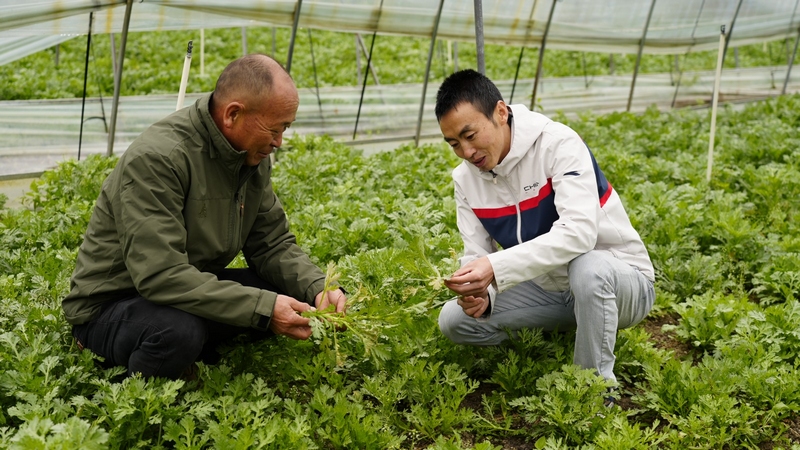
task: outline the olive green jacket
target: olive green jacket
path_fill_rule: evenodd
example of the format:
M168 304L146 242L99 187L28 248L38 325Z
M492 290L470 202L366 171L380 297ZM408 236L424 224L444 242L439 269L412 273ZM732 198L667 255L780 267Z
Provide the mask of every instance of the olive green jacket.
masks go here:
M138 294L157 304L168 305L205 318L241 327L267 328L276 300L276 293L217 279L213 273L225 268L241 250L249 266L278 291L313 305L315 296L323 290L325 276L298 246L270 180L271 166L268 159L253 167L244 165L246 153L234 150L215 125L209 113L209 94L190 106L174 113L145 130L128 148L104 183L78 255L70 292L62 304L67 321L73 324L82 324L96 317L103 303Z

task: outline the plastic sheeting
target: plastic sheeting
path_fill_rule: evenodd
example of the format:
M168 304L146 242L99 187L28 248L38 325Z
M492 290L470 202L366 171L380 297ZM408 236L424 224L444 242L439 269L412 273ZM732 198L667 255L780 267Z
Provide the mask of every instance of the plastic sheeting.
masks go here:
M483 0L484 37L487 43L502 43L518 46L538 46L541 42L553 2L555 9L547 41L547 48L620 53L635 53L638 49L652 0ZM643 51L647 53L681 53L715 49L718 43L720 26L734 27L730 44L736 46L796 36L800 27L799 0L728 0L656 0ZM37 46L19 39L25 37L73 36L87 33L89 11L95 11L95 34L121 31L125 2L118 0L72 0L21 2L17 0L0 0L0 41L6 39L0 54L0 63L9 61L13 46L15 55L21 54L23 45L32 50ZM144 0L133 3L130 31L143 31L248 26L292 26L299 2L283 0ZM299 13L299 26L327 30L419 36L431 36L438 4L429 0L383 0L383 8L380 0L303 0ZM446 0L438 32L439 39L474 41L474 0Z
M300 106L297 119L287 134L326 134L355 146L372 150L397 148L400 144L413 142L422 88L420 84L367 86L356 142L351 141L360 93L359 87L326 88L320 92L320 107L313 89L300 89ZM0 101L0 179L11 174L39 172L54 165L61 159L77 157L80 122L81 99L58 100ZM606 75L591 77L546 78L540 81L537 109L550 116L559 111L569 115L592 111L599 113L625 110L630 84L630 76ZM125 97L121 99L116 137L116 152L121 153L136 136L154 122L171 113L175 107L175 95ZM723 71L720 100L731 102L761 99L780 94L781 84L774 81L785 79L786 67L756 68ZM633 99L632 111L641 111L653 105L664 110L669 109L676 87L674 78L669 74L641 74L637 83L637 94ZM87 98L82 155L93 153L105 154L108 134L100 118L104 115L98 98ZM710 101L714 72L684 72L676 106L705 106ZM433 110L435 89L429 89L422 124L422 139L443 142ZM529 104L533 79L520 79L516 86L513 103ZM495 80L506 100L511 101L512 80ZM800 71L793 71L788 92L800 92ZM185 104L191 105L199 94L188 94ZM111 99L105 98L105 114L107 118Z

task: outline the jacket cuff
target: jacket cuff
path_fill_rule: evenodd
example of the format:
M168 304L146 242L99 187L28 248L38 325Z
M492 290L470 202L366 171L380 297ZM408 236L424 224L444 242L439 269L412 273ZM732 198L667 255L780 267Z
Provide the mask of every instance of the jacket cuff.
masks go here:
M305 302L312 306L312 307L316 307L315 303L315 299L318 294L324 290L325 286L325 278L320 278L322 279L317 280L310 285L306 291L305 296Z
M507 252L501 251L486 255L493 269L495 278L494 284L496 289L496 293L500 293L517 284L510 274L514 269L514 263L508 259L509 253ZM493 289L491 285L489 289ZM518 260L516 265L519 265Z
M261 290L259 297L257 301L251 324L252 327L261 330L268 330L270 322L274 309L276 303L277 293L265 290Z

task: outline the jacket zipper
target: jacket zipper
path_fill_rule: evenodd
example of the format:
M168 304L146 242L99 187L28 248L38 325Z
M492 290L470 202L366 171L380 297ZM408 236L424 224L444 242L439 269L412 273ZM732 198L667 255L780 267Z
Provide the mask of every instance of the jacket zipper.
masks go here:
M232 213L234 214L232 225L234 235L233 238L234 248L238 249L242 247L242 233L245 202L245 195L242 194L242 189L252 174L255 173L255 169L250 169L245 172L243 177L241 172L242 165L238 165L236 171L239 175L237 178L237 190L235 193L234 198L235 208L238 209L238 221L236 217L236 212Z
M504 184L509 191L511 195L515 205L517 220L517 227L516 232L517 236L518 244L522 244L521 231L521 224L522 220L521 215L521 211L518 199L508 180L508 177L504 177L503 180ZM488 171L492 176L492 180L495 185L497 184L497 179L498 175L492 170Z

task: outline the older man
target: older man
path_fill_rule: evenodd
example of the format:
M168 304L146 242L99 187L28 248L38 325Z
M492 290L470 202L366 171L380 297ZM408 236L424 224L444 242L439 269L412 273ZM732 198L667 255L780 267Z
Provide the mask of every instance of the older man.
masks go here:
M654 303L654 271L645 246L629 220L622 203L581 138L571 129L521 105L507 105L495 85L480 73L465 69L446 78L438 92L435 110L444 138L463 161L454 171L457 223L466 248L461 267L446 283L459 297L445 305L439 316L440 330L457 344L496 345L508 337L505 330L525 328L561 329L576 328L574 364L594 369L605 378L614 381L614 351L617 329L634 325L646 316Z
M344 312L346 298L340 290L323 295L324 275L297 245L281 205L272 188L269 155L281 145L283 134L295 119L300 99L290 75L275 61L264 55L248 55L229 64L219 77L214 92L146 129L130 146L104 184L78 255L70 292L63 302L63 309L79 345L105 358L107 364L127 366L128 374L179 378L201 358L215 359L215 345L243 333L259 339L274 334L307 340L311 333L308 319L298 314L313 307L325 308L333 303L337 312ZM241 250L248 264L248 269L225 269Z

